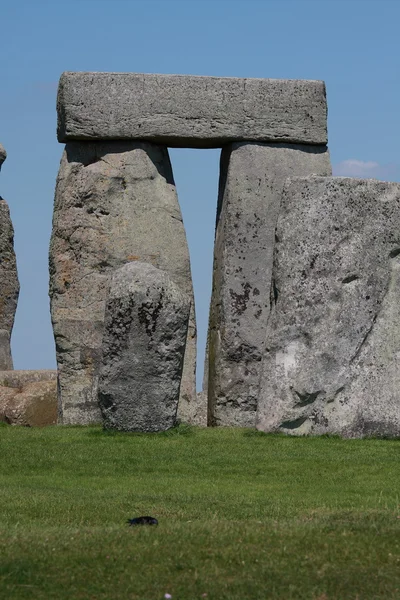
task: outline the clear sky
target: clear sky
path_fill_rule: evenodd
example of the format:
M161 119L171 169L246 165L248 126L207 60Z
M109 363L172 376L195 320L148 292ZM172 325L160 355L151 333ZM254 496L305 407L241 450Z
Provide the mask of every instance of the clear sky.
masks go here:
M55 368L55 354L49 314L48 285L48 249L50 236L54 188L62 147L56 140L56 93L59 76L64 71L120 71L249 77L322 79L326 81L329 112L329 146L335 174L371 177L400 181L400 157L398 147L400 136L400 0L0 0L0 140L9 154L0 174L0 193L9 203L13 220L21 291L12 344L15 369ZM214 228L217 195L219 150L174 150L171 157L191 254L199 328L199 381L201 378L211 281Z

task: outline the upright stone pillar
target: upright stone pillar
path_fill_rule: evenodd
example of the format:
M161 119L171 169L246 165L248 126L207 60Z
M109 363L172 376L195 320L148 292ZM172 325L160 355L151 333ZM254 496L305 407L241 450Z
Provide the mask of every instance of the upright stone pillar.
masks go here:
M0 370L12 370L13 366L10 343L19 294L19 284L17 270L16 258L14 250L14 232L10 214L9 208L5 200L0 197ZM0 143L0 169L6 157L6 153L4 148Z
M210 315L208 361L209 365L208 388L209 425L253 427L255 423L261 365L270 300L272 262L275 239L275 229L284 181L288 176L317 174L326 176L332 174L327 146L311 146L291 144L271 144L237 143L225 147L222 152L214 257L213 284Z
M50 286L51 308L59 373L59 390L60 422L67 424L84 424L101 421L97 392L106 299L110 275L117 268L131 261L147 262L167 272L171 278L191 299L191 314L187 341L181 389L181 418L186 419L195 390L196 330L192 284L188 248L168 154L166 147L144 142L68 142L62 158L56 189L50 256Z
M105 314L105 329L103 339L103 356L99 382L99 403L103 416L105 428L123 431L134 431L151 432L167 430L176 424L177 412L190 309L190 298L165 272L146 263L138 262L124 265L113 273Z
M284 191L281 213L278 222L273 277L277 295L268 323L258 411L257 427L264 431L278 431L294 435L315 434L334 434L350 437L400 435L400 184L347 178L315 178L289 180Z

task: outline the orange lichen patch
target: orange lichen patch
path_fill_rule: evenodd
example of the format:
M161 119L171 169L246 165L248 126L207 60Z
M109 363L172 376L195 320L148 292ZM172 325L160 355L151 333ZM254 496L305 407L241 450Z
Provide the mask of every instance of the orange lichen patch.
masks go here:
M140 260L141 257L140 256L132 255L128 255L127 258L128 261L133 261Z

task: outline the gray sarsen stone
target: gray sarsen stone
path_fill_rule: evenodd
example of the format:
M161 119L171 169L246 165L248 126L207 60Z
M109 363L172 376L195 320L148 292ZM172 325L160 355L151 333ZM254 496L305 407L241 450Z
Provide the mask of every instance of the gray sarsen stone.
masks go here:
M52 236L50 248L50 286L51 310L56 346L59 380L61 422L67 424L83 424L102 421L97 399L98 374L100 366L105 304L109 277L115 269L129 262L146 262L166 271L189 297L193 299L193 293L188 248L167 149L153 144L134 142L76 143L72 142L67 145L62 159L56 187ZM181 393L181 418L189 421L195 395L196 327L192 300Z
M0 198L0 370L9 370L13 368L10 343L19 294L19 284L17 270L16 258L14 248L14 230L11 220L9 208L5 200ZM6 156L5 150L2 155L0 147L0 167Z
M125 265L116 270L113 276L107 301L103 342L103 357L99 385L99 402L103 416L105 428L126 431L160 431L175 426L190 310L190 299L170 278L167 273L147 264L138 262Z
M327 143L326 117L327 113L325 85L322 81L204 77L184 75L169 75L120 73L65 72L60 79L57 104L58 114L58 138L61 143L70 140L101 140L114 139L145 140L170 146L199 147L217 147L229 142L244 141L308 143L318 145Z
M284 182L289 175L331 175L329 152L325 146L317 147L298 145L241 143L228 146L222 150L219 198L214 255L213 287L210 311L208 361L209 365L208 390L209 424L229 426L255 426L255 420L261 371L261 363L269 308L273 252L275 241L275 230Z
M285 188L277 230L273 277L272 311L269 318L258 411L258 428L265 431L281 431L295 435L328 433L351 437L370 435L400 435L400 184L347 178L315 178L289 180Z

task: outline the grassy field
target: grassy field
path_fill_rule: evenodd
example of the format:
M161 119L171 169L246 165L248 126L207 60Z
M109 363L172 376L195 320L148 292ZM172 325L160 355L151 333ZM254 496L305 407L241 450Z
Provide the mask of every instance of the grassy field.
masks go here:
M140 435L108 434L99 428L60 428L30 429L6 426L0 428L0 599L25 599L162 600L167 593L175 600L221 600L266 599L327 600L400 599L400 440L342 440L334 438L293 438L258 434L250 430L180 428L164 434ZM125 519L146 514L159 518L159 527L129 528Z

